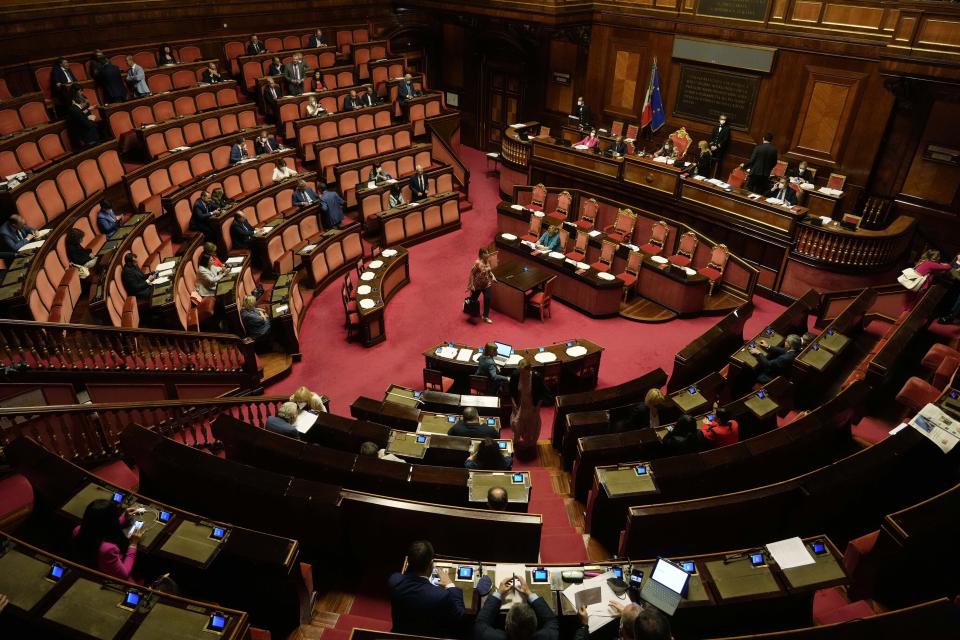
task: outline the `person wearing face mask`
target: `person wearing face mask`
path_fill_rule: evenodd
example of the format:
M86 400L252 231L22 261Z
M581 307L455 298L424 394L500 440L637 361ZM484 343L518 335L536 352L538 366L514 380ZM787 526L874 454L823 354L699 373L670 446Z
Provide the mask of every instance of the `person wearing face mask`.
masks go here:
M587 147L591 149L597 146L599 140L597 136L596 130L591 130L590 133L581 140L576 143L579 147L581 145Z
M796 193L790 185L787 177L784 176L779 178L778 183L766 193L766 197L770 198L774 198L783 204L796 205L797 201Z
M589 127L591 120L591 112L588 106L584 101L583 97L581 96L577 98L577 103L574 108L572 115L578 117L581 128L585 128Z
M710 152L715 166L719 169L722 159L730 140L730 127L725 114L721 114L719 117L718 125L713 128L710 138L708 141Z

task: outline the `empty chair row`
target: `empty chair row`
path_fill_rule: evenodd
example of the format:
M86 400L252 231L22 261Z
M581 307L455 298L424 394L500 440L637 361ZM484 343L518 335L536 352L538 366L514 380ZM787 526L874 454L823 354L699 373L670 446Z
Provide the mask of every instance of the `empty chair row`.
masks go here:
M335 180L334 167L340 164L381 155L408 148L412 145L412 127L407 124L376 131L314 144L314 150L317 160L318 171L328 183ZM361 182L369 176L359 175Z
M352 47L353 60L357 71L357 77L360 81L365 80L370 78L370 74L369 61L386 58L388 54L388 43L385 41L374 41L368 42L358 45Z
M126 102L100 106L103 117L108 123L114 135L120 137L146 125L165 122L181 116L187 116L237 104L236 82L227 81L219 84L181 89L167 94L149 96Z
M421 136L426 134L425 119L437 116L441 114L443 110L443 99L442 94L436 93L413 99L402 106L405 113L406 120L412 124L414 129L414 135Z
M315 290L319 290L334 280L345 271L349 271L355 264L357 260L363 257L363 248L359 225L352 225L344 230L327 232L312 251L308 252L303 258L306 268L307 283Z
M202 114L198 114L140 130L142 134L147 158L153 160L168 154L173 150L187 147L222 136L226 136L257 127L255 105L237 105Z
M24 131L0 143L0 176L7 176L23 172L38 171L64 158L72 153L70 138L65 124L63 121L45 124L29 131Z
M405 72L405 59L401 58L392 58L394 59L377 60L374 62L368 62L368 67L371 81L376 87L392 79L401 78Z
M300 250L307 245L319 241L322 229L319 206L311 206L306 208L287 212L282 220L278 218L266 225L271 229L263 235L265 241L252 246L255 263L268 274L274 275L289 272L299 267L302 261ZM228 235L229 226L224 223L223 232ZM273 206L282 206L279 201ZM277 201L281 200L278 193Z
M392 211L389 217L381 217L381 246L409 245L460 227L459 196L456 192L435 196L411 206Z
M312 162L315 158L314 143L388 127L393 125L389 105L380 105L355 112L347 112L309 118L306 111L306 101L283 102L279 109L281 124L286 140L295 138L306 162Z
M124 171L114 140L70 156L63 161L36 174L9 193L15 200L16 209L30 227L39 228L51 223L86 198L103 191L119 183L123 179Z
M379 185L371 189L358 189L357 193L363 224L368 227L372 225L377 214L390 209L391 185ZM453 176L452 167L446 166L427 171L428 195L434 195L453 192ZM412 199L408 180L401 183L401 194L405 203L410 203Z
M432 166L432 144L416 144L406 149L368 159L337 165L334 170L336 181L340 188L340 192L350 208L357 204L357 185L365 184L375 161L380 163L383 170L396 179L406 178L414 173L417 165L421 166L426 170Z
M6 100L0 109L0 135L5 135L51 121L41 93L33 93L26 96L22 96L14 102L8 104Z

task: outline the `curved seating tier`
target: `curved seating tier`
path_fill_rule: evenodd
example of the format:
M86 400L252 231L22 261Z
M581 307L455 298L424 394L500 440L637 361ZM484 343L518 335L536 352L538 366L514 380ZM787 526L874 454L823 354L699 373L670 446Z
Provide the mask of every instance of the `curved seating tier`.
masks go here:
M356 67L358 80L365 80L370 79L370 71L369 64L371 60L378 60L388 57L389 41L385 40L378 40L352 44L351 50L354 63Z
M315 158L312 147L314 142L331 140L340 136L346 136L391 126L392 122L390 105L383 104L352 111L337 112L328 110L329 114L312 117L306 113L307 101L304 96L280 99L279 108L279 125L286 140L296 139L298 146L306 161L311 163Z
M375 157L409 148L412 144L413 131L411 125L407 124L378 129L373 131L316 143L313 146L313 155L316 159L318 171L326 182L333 182L335 178L335 169L337 165ZM366 177L360 174L361 183Z
M425 170L433 166L431 154L432 150L432 144L415 144L409 148L387 154L382 154L373 159L360 160L352 162L338 164L334 169L334 173L341 195L346 201L348 208L357 205L357 185L364 184L375 161L381 164L383 170L398 179L406 178L413 174L417 164L422 165Z
M242 78L244 88L249 92L254 91L258 79L266 76L274 56L279 56L283 64L289 63L292 59L294 54L300 53L307 68L311 70L333 68L336 64L336 48L332 46L327 46L316 48L306 48L284 49L282 53L271 51L262 54L252 55L240 55L235 59L239 69L238 75ZM349 70L352 84L352 77L353 67L348 65L345 69ZM333 74L334 82L336 82L336 74Z
M315 290L321 289L337 279L340 275L354 268L357 261L363 257L363 247L359 225L354 224L342 230L326 230L314 247L301 252L301 258L305 264L306 284Z
M47 109L41 93L37 92L32 92L12 98L0 96L0 136L3 136L50 122L50 115Z
M314 31L299 31L291 32L283 31L260 32L258 35L266 50L272 53L306 48ZM332 41L336 43L336 50L342 53L349 53L352 41L365 42L369 40L370 27L364 23L354 25L330 25L325 30L325 35L332 31L335 36ZM230 65L233 76L240 75L240 68L237 60L247 52L247 41L228 39L224 44L224 56Z
M361 220L365 227L373 228L377 222L376 218L377 214L390 209L389 200L392 183L379 183L372 188L362 188L366 185L359 185L356 192L361 216ZM435 195L454 191L454 181L453 168L448 165L424 170L428 183L428 195ZM401 192L405 202L412 202L411 191L408 181L401 181Z
M441 115L445 108L445 98L443 93L437 92L429 92L422 96L404 100L401 105L401 116L413 126L415 136L422 136L427 134L425 119Z
M456 191L429 196L425 199L404 207L378 212L377 217L380 230L381 246L411 245L456 229L460 227L460 196Z
M222 137L237 135L247 135L249 131L257 126L255 104L220 108L209 112L191 115L138 129L136 134L141 138L147 159L151 161L170 154L172 150L191 146Z
M73 151L69 135L65 122L59 121L35 126L30 129L17 132L0 143L0 176L7 176L23 172L35 172L54 164L70 155Z

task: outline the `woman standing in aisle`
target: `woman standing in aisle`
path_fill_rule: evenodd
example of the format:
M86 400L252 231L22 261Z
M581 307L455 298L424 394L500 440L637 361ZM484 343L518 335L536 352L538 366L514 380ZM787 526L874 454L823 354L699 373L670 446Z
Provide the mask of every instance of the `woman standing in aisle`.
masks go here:
M482 318L484 322L493 323L489 317L491 288L496 279L492 271L490 263L490 251L482 247L479 251L478 258L471 270L467 290L469 294L470 312L476 306L481 294L483 295L483 305Z

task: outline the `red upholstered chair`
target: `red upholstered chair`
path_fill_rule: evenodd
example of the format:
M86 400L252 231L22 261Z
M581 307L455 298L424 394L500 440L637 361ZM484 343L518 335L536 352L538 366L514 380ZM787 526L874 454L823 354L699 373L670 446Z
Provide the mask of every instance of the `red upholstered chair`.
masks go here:
M575 246L573 250L565 254L567 258L569 258L581 262L585 259L589 237L587 233L582 232L577 235L575 242Z
M945 345L940 343L935 343L928 351L922 359L921 363L924 368L935 372L946 356L960 358L960 352Z
M940 395L940 390L929 383L917 377L910 377L897 394L896 399L898 403L909 408L913 411L918 411L928 404L937 400Z
M541 183L533 186L531 201L527 206L527 208L539 211L543 211L544 204L546 199L547 193L546 187Z
M491 380L487 376L471 375L469 377L469 395L491 395Z
M687 232L682 235L676 253L667 258L672 263L681 266L688 266L692 263L693 256L699 243L699 239L694 232Z
M443 376L441 372L433 369L423 368L423 375L424 388L427 390L432 390L447 393L452 387L455 380Z
M632 124L627 126L625 138L626 140L635 141L639 133L639 125Z
M610 132L610 136L615 137L623 134L624 124L622 121L618 121L614 120L612 124Z
M670 134L669 138L672 142L677 153L677 158L682 159L692 145L692 139L683 126L672 134Z
M347 330L347 336L348 342L353 337L359 337L361 327L359 314L356 310L350 311L349 306L351 302L345 292L342 290L342 298L345 315L345 327ZM356 304L354 300L353 305Z
M832 173L828 176L827 186L828 188L837 190L842 191L845 185L846 176L840 174Z
M726 182L732 187L737 189L741 188L746 180L747 176L746 172L737 166L729 175Z
M570 206L572 202L572 195L566 190L559 194L556 209L552 212L549 215L562 221L567 219Z
M642 263L642 253L638 251L631 251L629 255L623 272L616 274L616 277L622 281L624 285L624 300L628 299L630 293L633 289L638 278Z
M629 241L633 233L637 216L628 208L619 210L613 224L605 228L604 231L608 238L616 242Z
M669 233L669 227L665 221L661 220L653 223L651 230L651 236L647 243L640 247L641 251L649 255L657 255L662 251Z
M590 265L593 269L605 272L609 270L613 263L614 257L618 243L604 240L601 247L601 252L597 262Z
M559 253L565 253L569 242L569 231L565 228L561 227L558 231L558 234L560 242L560 246Z
M932 385L939 390L943 390L950 384L952 379L960 366L960 358L951 356L947 356L942 361L935 371L932 380Z
M531 215L528 231L521 239L536 243L542 232L542 222L543 218L535 215Z
M843 589L839 587L834 587L829 589L822 589L814 593L813 608L813 621L815 626L819 626L845 622L875 616L876 612L867 601L861 600L849 602Z
M527 298L527 305L531 308L539 312L541 322L546 317L550 317L550 308L552 297L556 282L558 276L554 276L545 282L542 291L534 293Z
M771 175L778 178L784 176L788 167L787 161L783 160L778 160L771 172Z
M717 282L721 280L725 267L729 257L729 251L725 244L718 244L711 251L709 262L706 266L699 269L698 272L709 280L709 290L708 295L711 295Z
M595 225L599 205L595 198L590 198L583 203L576 225L580 230L589 231L593 229Z

